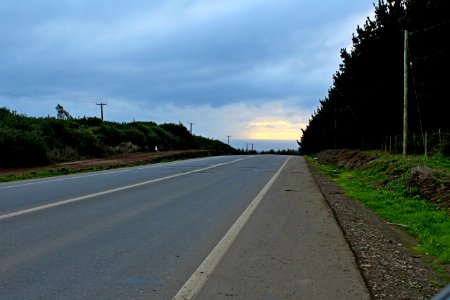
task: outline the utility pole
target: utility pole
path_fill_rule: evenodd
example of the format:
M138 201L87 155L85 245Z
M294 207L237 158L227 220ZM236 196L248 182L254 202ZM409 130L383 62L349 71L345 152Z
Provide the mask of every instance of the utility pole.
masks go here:
M408 69L409 62L408 47L408 39L409 35L408 30L405 30L404 35L404 85L403 118L403 156L407 156L408 138Z
M231 136L232 135L227 135L228 141L228 146L229 144L229 140Z
M103 113L103 106L105 106L108 104L104 103L100 102L102 103L98 103L95 105L99 105L101 108L101 120L103 121L104 120Z
M190 122L192 123L187 123L190 124L190 133L192 136L192 127L194 123Z

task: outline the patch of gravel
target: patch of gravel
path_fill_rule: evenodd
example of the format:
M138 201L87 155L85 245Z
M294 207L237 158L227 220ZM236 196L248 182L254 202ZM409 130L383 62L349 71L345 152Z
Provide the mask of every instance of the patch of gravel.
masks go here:
M359 202L345 196L339 185L324 178L313 166L309 164L311 170L328 203L332 209L341 228L353 252L373 299L432 299L443 287L450 283L441 278L425 261L431 258L419 254L408 249L412 246L417 245L417 241L408 234L399 228L401 224L391 224L382 219L369 209L365 207ZM436 287L437 283L442 288Z

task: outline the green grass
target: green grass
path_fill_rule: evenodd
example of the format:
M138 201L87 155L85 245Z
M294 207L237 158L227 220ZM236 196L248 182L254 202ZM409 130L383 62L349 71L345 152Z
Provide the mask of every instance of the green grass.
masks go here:
M441 170L446 174L450 165L450 159L442 157L416 157L412 156L405 158L394 155L382 155L377 159L371 162L368 168L357 170L348 170L320 164L315 162L321 171L328 174L344 188L349 196L360 201L366 206L391 223L406 225L405 230L417 238L420 244L414 250L436 257L441 263L446 264L450 263L450 210L438 209L432 204L417 196L411 197L405 191L409 189L405 185L408 170L416 166L425 166Z
M50 177L74 174L92 172L105 170L113 168L111 167L102 167L98 166L100 167L95 167L83 169L76 169L58 168L41 170L27 171L14 173L0 176L0 182L6 182L33 179Z
M435 256L443 263L450 263L450 218L447 211L438 210L431 204L419 198L412 198L406 197L397 191L393 190L372 187L370 177L366 175L369 172L353 171L344 171L336 178L340 185L346 189L349 196L359 200L386 220L393 223L406 225L405 229L416 237L420 243L416 250Z

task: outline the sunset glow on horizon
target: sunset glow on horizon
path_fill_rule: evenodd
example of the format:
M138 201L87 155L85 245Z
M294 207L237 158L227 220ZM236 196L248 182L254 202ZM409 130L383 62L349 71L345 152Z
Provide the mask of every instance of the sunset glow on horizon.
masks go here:
M306 124L298 123L291 123L286 121L280 120L275 121L265 121L249 123L248 126L246 137L251 139L272 140L299 140L301 132L301 128L305 128Z

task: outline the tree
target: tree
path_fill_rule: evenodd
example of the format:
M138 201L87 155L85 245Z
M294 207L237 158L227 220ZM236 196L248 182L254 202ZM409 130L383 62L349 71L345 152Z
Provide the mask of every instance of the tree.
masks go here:
M300 143L303 153L312 153L328 148L345 148L378 149L385 142L387 136L402 136L403 96L403 36L406 29L410 32L408 46L410 63L409 102L409 127L416 135L428 131L448 131L450 127L448 116L450 105L448 98L448 71L450 67L450 47L445 38L450 34L450 1L446 0L425 1L421 0L380 0L375 7L375 20L368 18L362 28L358 26L352 40L353 44L351 50L341 49L342 63L333 78L333 86L328 90L328 95L320 104L303 133Z
M384 1L380 0L375 8L375 20L368 18L362 27L358 26L352 40L353 44L351 50L341 49L341 55L342 63L333 78L333 86L329 89L327 98L321 101L316 113L312 117L307 127L303 132L300 144L303 152L310 153L315 152L328 148L350 148L373 149L378 148L387 135L394 135L401 132L402 124L403 66L403 31L406 25L405 18L406 14L404 0L394 0Z
M70 119L72 118L70 114L59 104L56 107L57 115L57 119L64 119L62 120Z

